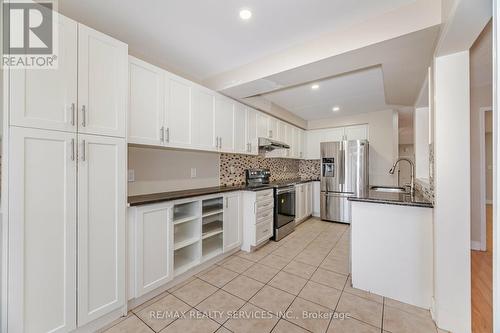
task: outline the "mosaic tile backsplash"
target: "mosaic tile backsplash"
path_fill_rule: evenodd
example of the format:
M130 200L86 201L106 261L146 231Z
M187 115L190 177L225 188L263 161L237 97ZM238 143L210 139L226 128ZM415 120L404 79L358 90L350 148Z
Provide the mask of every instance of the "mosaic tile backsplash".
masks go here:
M262 156L255 156L247 155L222 153L220 156L220 186L230 186L241 185L245 183L245 170L251 168L266 168L271 170L271 181L276 181L301 178L319 178L319 160L303 160L279 158L266 158Z

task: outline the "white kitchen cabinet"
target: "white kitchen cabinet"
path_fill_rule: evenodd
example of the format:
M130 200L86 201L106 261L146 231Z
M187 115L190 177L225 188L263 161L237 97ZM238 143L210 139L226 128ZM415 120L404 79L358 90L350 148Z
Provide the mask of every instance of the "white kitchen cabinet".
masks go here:
M247 127L247 136L248 152L255 155L258 154L258 146L257 123L257 116L258 112L255 109L247 107L246 109Z
M77 207L76 176L77 166L75 146L76 135L66 132L10 127L10 151L17 153L10 155L9 194L9 235L8 305L9 313L8 332L68 332L76 328L76 261L76 211Z
M295 186L296 192L296 216L295 221L299 223L303 221L307 218L312 215L312 182L305 183L299 184Z
M164 76L163 70L133 57L129 57L129 115L128 138L129 143L143 144L148 145L158 145L163 144L163 134L162 130L164 119L165 108L164 101Z
M241 249L248 252L268 241L273 235L274 200L274 194L273 190L264 190L260 191L246 191L242 192L242 228L243 232Z
M269 116L258 111L257 116L257 136L260 137L269 138Z
M333 128L329 129L311 130L307 132L307 150L306 148L307 155L307 159L320 159L320 143L324 142L341 141L343 138L344 132L343 128Z
M190 82L169 74L165 72L165 87L166 91L165 96L166 111L165 118L165 139L166 145L177 148L189 148L191 145L191 94L192 86Z
M242 224L241 215L240 200L240 196L239 191L235 193L228 194L224 197L223 220L223 243L224 253L239 247L242 241Z
M285 122L281 121L279 121L278 124L277 140L283 142L285 142L287 138L287 134L286 133L287 127Z
M135 237L134 241L135 247L130 249L131 256L133 254L135 287L134 293L135 297L139 297L151 291L168 282L173 279L172 264L172 260L173 250L171 246L173 241L172 230L172 224L170 220L170 212L172 207L170 203L163 203L159 204L147 205L133 207L134 233Z
M293 126L289 125L286 125L286 138L285 143L286 143L291 147L285 152L287 157L292 158L293 158L294 154L294 146L293 148L294 140L294 130Z
M61 15L58 15L58 69L40 70L18 69L10 71L10 125L46 129L76 132L77 120L76 110L77 106L77 57L78 23Z
M316 217L320 217L320 193L321 189L319 181L316 181L312 182L312 215Z
M271 138L277 140L278 134L278 119L277 119L273 117L269 117L268 124L268 132L269 138Z
M233 152L234 150L234 103L230 99L223 97L217 97L216 100L216 105L215 112L216 116L215 121L215 128L216 140L219 151L224 152Z
M81 326L125 305L125 215L127 202L126 189L126 173L127 165L125 141L117 138L89 135L79 135L78 195L78 325Z
M249 148L247 140L246 129L247 128L246 121L247 121L246 117L246 113L245 106L239 103L235 103L234 106L234 152L237 153L244 153L242 154L248 153L248 148Z
M215 136L215 94L207 89L206 90L199 87L194 87L192 90L192 117L191 122L192 144L194 148L205 150L211 150L213 151L217 150Z
M300 144L301 140L300 133L300 129L296 127L293 127L293 134L292 153L292 157L297 159L301 157L300 154Z
M128 89L128 46L124 43L83 25L79 23L78 28L78 97L79 119L79 132L88 134L105 135L125 138L127 131L126 122L127 99Z
M305 187L306 195L306 203L305 208L306 216L311 216L313 213L313 182L308 182L310 183L306 183Z
M364 124L365 125L360 125L350 126L344 127L344 139L347 140L368 140L368 125Z
M301 159L305 159L307 155L306 154L306 131L299 129L299 156L297 156Z

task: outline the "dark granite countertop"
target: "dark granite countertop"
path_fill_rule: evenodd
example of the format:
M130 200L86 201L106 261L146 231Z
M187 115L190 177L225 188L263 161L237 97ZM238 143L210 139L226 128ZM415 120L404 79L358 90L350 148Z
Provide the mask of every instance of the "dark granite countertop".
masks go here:
M353 201L386 204L399 205L419 207L429 208L433 208L433 204L424 198L420 193L416 192L413 196L409 194L401 193L395 193L379 192L370 190L367 196L361 197L349 197L348 200Z
M270 184L257 187L250 187L245 185L229 186L220 186L204 188L186 190L165 192L148 194L131 196L128 197L128 202L130 206L134 206L146 204L150 204L193 197L235 191L258 191L272 189L279 184L295 184L304 183L312 181L316 181L316 179L293 179L285 181L275 182Z

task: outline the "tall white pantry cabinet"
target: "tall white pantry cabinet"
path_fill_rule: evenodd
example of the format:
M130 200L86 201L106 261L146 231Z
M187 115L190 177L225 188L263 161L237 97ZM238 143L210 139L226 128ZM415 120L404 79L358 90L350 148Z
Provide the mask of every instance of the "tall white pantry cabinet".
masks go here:
M3 327L9 332L67 332L72 331L114 311L121 312L125 304L125 220L127 196L126 185L126 131L128 64L128 45L62 16L59 16L59 68L54 70L11 70L8 82L9 99L8 158L8 251L7 318L3 318Z

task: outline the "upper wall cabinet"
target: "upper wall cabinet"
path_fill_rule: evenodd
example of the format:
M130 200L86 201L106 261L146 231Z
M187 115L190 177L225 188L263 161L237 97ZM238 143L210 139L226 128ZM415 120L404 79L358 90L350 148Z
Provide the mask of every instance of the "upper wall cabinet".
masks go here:
M344 127L344 139L347 140L367 140L368 138L368 125L355 125L357 126L352 126Z
M269 136L269 117L265 114L258 112L257 115L257 136L259 137L263 137L268 138Z
M215 119L215 130L217 146L220 152L234 152L234 102L228 98L222 97L216 98Z
M164 109L164 100L163 95L164 86L163 71L159 68L151 65L136 58L130 57L129 62L129 119L128 138L130 142L140 144L153 145L157 145L161 144L163 133L161 129L163 125Z
M83 133L121 137L126 137L126 122L127 96L128 46L121 42L86 26L79 24L78 35L78 97L79 119L79 131Z
M212 151L217 150L215 136L215 93L207 89L195 88L192 91L192 111L191 124L192 146L199 149Z
M269 117L268 124L268 134L269 138L276 139L277 141L278 133L278 119L277 119L273 117Z
M320 142L327 142L347 140L359 140L368 139L369 128L367 124L353 126L324 129L314 130L307 131L306 136L306 153L305 155L307 159L320 159Z
M239 153L249 153L249 147L246 134L247 130L247 126L246 107L239 103L235 103L234 110L234 152Z
M58 63L58 69L52 70L34 70L18 69L10 71L10 125L64 131L76 131L77 121L76 117L77 97L77 89L78 33L78 23L63 16L59 16L59 28L58 39L59 46Z
M168 146L177 147L184 147L189 148L191 144L191 94L192 88L190 82L183 80L179 78L166 75L165 84L166 91L165 98L165 102L167 106L165 120L165 140Z
M127 45L106 35L59 15L59 68L51 70L11 70L10 89L10 125L75 132L121 137L126 136L126 123L127 87L127 65L128 49Z
M257 125L257 118L258 112L254 109L250 108L246 108L247 128L247 137L248 153L254 154L258 154L258 146Z

